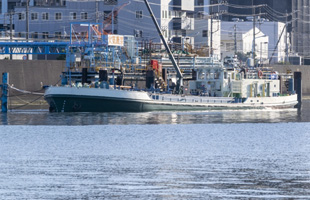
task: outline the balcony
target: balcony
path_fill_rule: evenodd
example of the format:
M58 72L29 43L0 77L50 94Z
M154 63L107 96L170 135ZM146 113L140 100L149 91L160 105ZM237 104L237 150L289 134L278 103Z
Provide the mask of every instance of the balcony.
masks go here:
M195 26L194 28L194 20L193 18L189 18L185 17L186 18L173 18L173 30L194 30Z
M194 11L195 7L194 6L194 0L173 0L173 10L180 11Z

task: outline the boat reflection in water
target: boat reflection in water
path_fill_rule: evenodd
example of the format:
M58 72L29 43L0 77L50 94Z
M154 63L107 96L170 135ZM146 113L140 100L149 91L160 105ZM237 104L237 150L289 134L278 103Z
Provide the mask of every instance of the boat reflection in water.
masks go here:
M229 111L208 111L200 112L196 111L176 112L153 112L131 113L50 113L46 111L13 111L6 114L0 114L0 121L2 125L22 125L26 124L31 125L92 125L131 124L195 124L218 123L264 123L287 122L309 121L310 118L304 109L301 113L296 109L285 109L281 110L251 110Z

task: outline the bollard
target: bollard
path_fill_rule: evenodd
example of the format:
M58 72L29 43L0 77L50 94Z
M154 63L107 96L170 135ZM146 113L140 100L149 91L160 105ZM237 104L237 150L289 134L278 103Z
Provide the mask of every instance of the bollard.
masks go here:
M88 74L88 69L86 68L82 68L82 84L84 87L84 84L88 82L88 76L87 78Z
M302 100L302 73L300 72L294 72L294 89L296 92L298 96L297 95L298 103L295 107L295 108L299 108L299 109L301 108Z
M1 87L2 91L1 100L1 110L3 113L7 113L8 109L8 88L9 78L9 74L6 72L2 74L2 82Z

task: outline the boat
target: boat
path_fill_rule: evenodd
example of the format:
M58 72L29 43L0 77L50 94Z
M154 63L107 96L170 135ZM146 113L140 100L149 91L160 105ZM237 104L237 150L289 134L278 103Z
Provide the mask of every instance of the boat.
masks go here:
M255 68L241 68L233 64L225 65L217 59L213 57L194 57L189 60L193 60L193 74L194 80L187 81L184 85L182 73L161 31L147 0L144 0L164 45L176 73L176 88L174 93L169 92L169 86L167 91L160 92L153 89L148 91L138 91L133 88L128 88L107 83L107 81L97 80L93 83L73 83L70 81L68 85L58 87L52 86L47 89L44 96L50 107L50 112L138 112L184 110L199 110L256 109L276 109L291 108L298 104L297 95L293 90L293 77L286 75L280 75L270 70L266 70Z
M94 84L84 84L60 86L59 87L53 86L48 88L45 93L44 97L50 106L50 111L59 112L139 112L175 110L195 110L260 109L266 109L270 108L275 109L293 108L298 103L297 96L293 90L293 79L292 75L280 75L274 71L246 70L233 66L226 66L222 63L211 58L196 58L194 71L196 79L187 82L187 85L183 87L181 94L176 94L151 91L138 91L132 88L110 85L106 82L97 82Z

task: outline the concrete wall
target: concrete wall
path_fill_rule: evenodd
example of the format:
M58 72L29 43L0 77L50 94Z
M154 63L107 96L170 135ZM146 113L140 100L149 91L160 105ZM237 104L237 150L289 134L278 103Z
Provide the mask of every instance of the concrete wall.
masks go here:
M293 72L298 71L302 72L302 90L303 94L308 95L310 95L310 78L309 80L310 74L310 66L306 66L290 65L276 65L272 66L274 70L279 72L280 73L285 73L288 71L286 70L291 70Z
M65 61L49 60L51 61L39 60L28 61L14 60L0 60L0 81L2 84L2 72L9 72L9 80L10 84L14 84L16 88L22 89L30 91L36 91L41 89L41 81L45 85L54 85L59 81L59 85L61 84L60 79L60 74L64 71L65 67ZM303 94L310 94L310 79L309 81L310 73L310 66L285 65L273 65L273 69L281 73L285 73L289 70L293 71L302 71Z
M14 85L14 87L25 90L30 91L36 91L41 89L41 81L45 85L55 85L58 81L61 85L60 76L65 67L65 61L36 61L6 60L0 60L0 75L1 73L0 81L2 84L2 72L9 72L9 83Z

